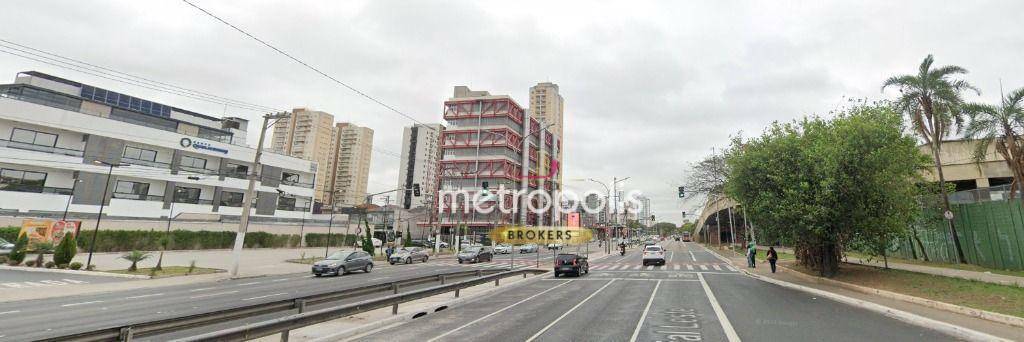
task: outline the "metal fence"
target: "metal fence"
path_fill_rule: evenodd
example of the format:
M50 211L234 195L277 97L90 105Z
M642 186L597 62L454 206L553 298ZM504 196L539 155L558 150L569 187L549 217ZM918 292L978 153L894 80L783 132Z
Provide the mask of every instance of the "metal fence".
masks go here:
M994 200L989 196L989 200L970 203L953 203L951 209L954 214L954 222L967 263L995 269L1024 270L1024 209L1022 201L1019 197L1013 200ZM957 262L952 240L949 235L948 225L941 217L941 213L931 213L936 218L929 223L917 227L917 233L930 260L951 263ZM899 257L912 258L916 252L918 258L922 258L921 250L911 238L902 240L895 252ZM1005 193L1008 196L1008 186Z
M1002 201L1007 200L1011 197L1010 194L1011 193L1010 184L1003 185L955 192L949 195L950 202L959 204L964 203L974 203L994 201ZM1016 191L1015 199L1021 197L1020 191Z

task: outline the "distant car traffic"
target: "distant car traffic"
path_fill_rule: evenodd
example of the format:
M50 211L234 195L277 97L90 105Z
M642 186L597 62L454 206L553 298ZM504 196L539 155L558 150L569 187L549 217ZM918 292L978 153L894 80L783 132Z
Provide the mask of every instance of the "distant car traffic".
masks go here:
M493 260L493 251L489 247L477 246L472 246L462 250L458 253L457 258L459 263L469 262L473 263Z
M513 246L509 244L500 244L494 247L494 253L497 254L508 254L512 253L513 249Z
M3 239L0 239L0 255L6 255L10 254L13 250L14 246L15 245Z
M563 274L572 274L578 277L589 272L589 265L587 257L575 254L560 254L556 256L554 271L554 276L558 277Z
M547 245L547 249L552 250L557 250L562 248L564 246L560 243L551 243Z
M539 247L535 244L525 244L519 246L519 253L523 254L532 253L536 253Z
M399 249L392 254L389 259L389 263L393 265L399 263L411 264L415 261L420 261L425 262L429 259L429 255L426 250L420 247L407 247Z
M665 256L664 249L659 245L649 245L644 247L644 250L642 256L642 263L645 267L650 264L665 265Z
M312 269L313 274L318 277L325 274L342 275L359 269L369 274L374 266L372 262L372 257L367 253L363 251L339 251L332 254L326 258L313 264Z

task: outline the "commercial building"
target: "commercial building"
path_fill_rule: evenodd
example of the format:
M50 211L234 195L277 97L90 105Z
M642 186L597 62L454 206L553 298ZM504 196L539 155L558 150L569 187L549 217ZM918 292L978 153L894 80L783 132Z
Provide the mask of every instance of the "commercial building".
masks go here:
M271 150L281 154L312 161L320 165L330 165L332 159L335 137L334 118L331 114L306 108L294 108L290 117L279 120L273 125L273 134L271 140ZM321 180L328 179L328 167L319 167L316 176L314 202L323 203L326 199L326 182Z
M956 202L970 202L996 200L1004 199L1009 197L1009 187L1013 179L1013 173L1008 164L996 150L996 145L995 141L990 142L983 159L977 161L974 156L979 140L960 139L943 141L941 146L940 157L943 166L943 174L946 181L953 184L958 193L951 195L950 200ZM935 182L939 180L932 161L929 165L929 171L924 173L925 179ZM929 145L922 145L918 148L929 156L933 156Z
M483 236L495 226L512 223L535 225L550 225L558 221L557 210L535 213L523 209L520 203L518 212L503 212L501 208L511 211L514 199L512 195L494 196L492 192L501 189L534 191L541 189L550 196L561 187L557 172L546 173L542 170L552 170L550 160L541 159L541 154L556 155L561 144L560 137L551 133L507 95L492 95L485 91L473 91L464 86L456 86L452 97L444 103L444 116L447 126L441 137L442 160L439 167L441 193L461 191L475 197L481 192L481 208L496 208L488 214L471 209L466 213L464 200L445 196L437 199L442 211L439 219L441 227L467 226L470 234ZM539 207L540 201L536 196L531 203ZM450 230L444 229L445 234L450 234Z
M434 201L438 187L438 167L441 156L440 137L445 127L440 124L426 125L416 125L405 127L403 134L402 149L399 165L398 185L396 189L406 189L399 192L399 204L406 209L421 207L433 207ZM420 196L416 197L412 189L415 183L420 186Z
M284 218L302 218L310 211L316 163L273 153L264 153L260 170L253 170L254 149L246 145L247 121L239 118L217 118L117 92L38 72L18 73L13 84L0 85L0 211L53 215L68 212L74 217L95 216L101 203L105 203L104 216L159 218L180 213L239 216L248 174L258 173L257 194L252 215Z
M337 123L335 127L335 140L332 148L333 154L327 179L326 189L328 190L326 204L338 207L352 206L364 203L367 190L372 149L373 129L358 126L350 123Z

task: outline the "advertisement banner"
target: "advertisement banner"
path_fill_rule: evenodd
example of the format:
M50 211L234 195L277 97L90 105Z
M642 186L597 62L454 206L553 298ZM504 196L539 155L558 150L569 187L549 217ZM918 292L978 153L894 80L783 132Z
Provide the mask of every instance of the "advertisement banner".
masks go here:
M522 244L532 243L539 244L561 243L562 244L580 244L589 242L592 238L592 234L590 230L576 227L529 227L507 226L505 227L498 227L491 231L491 239L497 243Z
M69 233L73 236L77 236L81 225L81 221L47 220L24 219L18 236L27 235L29 240L29 244L33 245L40 242L50 242L54 244L59 244L62 239Z
M570 227L580 227L580 214L578 213L569 213L568 216L568 220L567 225Z

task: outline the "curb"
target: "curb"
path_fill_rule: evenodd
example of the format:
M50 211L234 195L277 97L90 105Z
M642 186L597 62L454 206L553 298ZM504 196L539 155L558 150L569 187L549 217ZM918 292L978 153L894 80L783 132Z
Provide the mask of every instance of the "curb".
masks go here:
M981 332L928 318L908 312L891 308L875 303L801 285L763 276L749 272L742 268L738 268L749 277L777 285L809 293L835 301L885 315L907 323L931 329L957 337L973 341L1011 341L1001 338ZM732 262L726 258L702 246L720 259ZM952 306L952 304L942 303Z
M84 275L93 276L101 276L122 278L135 279L152 279L148 276L144 275L136 275L112 273L107 272L59 269L53 269L33 267L15 267L4 265L0 265L0 270L7 270L33 272L48 273Z
M310 342L349 341L360 338L390 326L400 325L411 321L415 319L413 316L419 313L410 312L405 314L391 317L347 329L328 335L311 339ZM487 295L500 290L506 290L537 281L549 273L537 274L507 287L500 286L491 288L477 293L470 296L465 296L432 305L433 309L423 308L428 315L439 311L433 311L440 307L446 307L443 311L451 310ZM342 339L343 336L351 336L346 338Z

